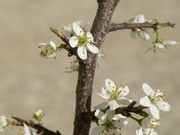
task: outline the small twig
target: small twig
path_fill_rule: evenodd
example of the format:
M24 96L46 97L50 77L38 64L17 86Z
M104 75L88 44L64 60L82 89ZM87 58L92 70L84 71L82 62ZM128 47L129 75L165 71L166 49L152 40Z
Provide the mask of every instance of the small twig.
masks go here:
M14 125L17 126L23 126L23 122L24 123L30 127L35 129L38 131L36 132L42 135L60 135L62 134L58 131L55 132L46 128L45 127L35 123L32 121L30 120L26 121L28 120L24 120L20 118L12 116L12 118L16 120L18 122L16 123L15 121Z
M50 27L50 30L60 38L61 38L62 42L63 41L67 44L69 44L69 41L67 37L61 32L57 29L53 27Z
M110 28L109 31L109 32L125 29L132 29L132 30L136 28L150 28L155 29L157 27L157 23L154 23L154 24L146 22L147 23L130 23L124 22L126 23L122 23L118 24L112 23ZM158 23L158 26L162 26L171 27L173 28L175 25L176 24L168 22L166 23Z
M76 51L77 52L75 48L72 48L69 44L69 39L61 32L57 29L53 27L50 27L50 30L60 38L66 45L64 48L65 49L71 53L72 55L76 55Z
M137 114L143 116L143 117L147 117L149 115L144 111L143 110L147 108L145 107L140 105L136 107L132 107L134 106L136 102L135 101L133 102L128 106L126 107L120 107L115 110L115 114L122 114L123 116L130 117L132 116L131 113ZM94 114L95 114L95 111L93 111L90 113L85 115L89 115L89 119L96 122L98 119ZM101 111L105 113L108 109L109 108L106 108L102 110Z

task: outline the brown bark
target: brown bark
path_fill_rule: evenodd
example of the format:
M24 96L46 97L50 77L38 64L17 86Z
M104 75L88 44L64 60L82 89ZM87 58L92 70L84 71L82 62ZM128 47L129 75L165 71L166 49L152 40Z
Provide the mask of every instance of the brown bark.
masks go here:
M84 61L79 59L79 70L78 81L76 91L76 107L75 111L74 130L74 135L88 135L89 133L90 128L91 120L89 120L88 115L84 115L85 112L90 113L91 111L91 103L92 89L94 76L96 64L96 55L92 54L93 53L88 52L88 59ZM97 44L97 45L99 49L104 40L106 35L108 32L111 25L111 21L114 10L117 5L119 1L120 0L98 0L98 8L91 31L92 35L93 33L94 40Z

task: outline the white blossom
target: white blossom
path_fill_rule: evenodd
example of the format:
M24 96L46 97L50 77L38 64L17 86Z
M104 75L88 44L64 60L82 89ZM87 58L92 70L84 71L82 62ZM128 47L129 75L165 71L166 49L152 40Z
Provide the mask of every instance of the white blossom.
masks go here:
M6 117L7 116L1 115L0 116L0 130L2 133L4 129L7 125L8 127L8 121Z
M94 45L91 43L95 40L94 39L91 33L89 32L85 33L80 27L78 24L74 23L72 24L73 26L73 30L75 34L75 35L70 38L69 43L72 48L78 47L77 50L78 55L80 58L84 60L87 59L87 49L93 53L97 54L99 53L99 49Z
M74 21L76 22L71 22L63 26L62 28L65 33L66 37L69 38L75 34L73 30L73 23L75 23L79 25L83 30L86 30L85 27L91 24L89 23L85 23L82 21Z
M164 97L163 93L158 89L159 90L153 90L148 84L144 83L143 85L143 89L145 93L147 96L144 97L140 99L140 104L146 107L149 107L150 111L150 112L155 119L160 119L159 112L159 110L166 111L170 111L171 107L170 106L167 102L163 101Z
M141 39L146 40L150 40L150 37L147 31L147 29L141 28L137 28L133 30L132 30L130 34L131 34L131 38L134 39L135 39L137 35L141 37ZM133 23L143 23L147 22L147 19L146 21L144 15L140 14L141 15L137 15L132 22Z
M95 112L95 116L100 120L100 124L96 127L93 130L91 134L92 135L105 135L103 134L110 135L117 135L121 134L121 129L122 127L127 125L128 124L128 120L127 122L126 117L121 115L122 114L115 115L115 111L109 110L106 111L106 113L101 112L103 111L97 110Z
M52 41L51 40L49 44L45 43L41 43L39 46L39 48L42 48L42 50L40 54L42 56L48 59L52 58L56 58L57 49L56 44Z
M176 41L166 40L161 40L163 41L154 42L150 48L149 47L148 51L153 49L155 53L156 51L157 53L161 51L164 52L166 48L167 49L169 48L167 47L172 47L178 43Z
M115 110L116 108L121 107L125 105L127 105L132 101L130 100L125 98L125 96L127 96L129 92L129 89L126 85L124 88L123 84L121 87L116 87L116 85L112 80L108 79L106 79L105 82L105 87L102 88L102 92L100 93L96 93L103 98L108 100L108 102L104 102L96 106L95 109L103 109L107 107L108 106L109 106L111 110Z
M28 126L24 123L23 122L24 130L24 135L36 135L36 133L31 131Z

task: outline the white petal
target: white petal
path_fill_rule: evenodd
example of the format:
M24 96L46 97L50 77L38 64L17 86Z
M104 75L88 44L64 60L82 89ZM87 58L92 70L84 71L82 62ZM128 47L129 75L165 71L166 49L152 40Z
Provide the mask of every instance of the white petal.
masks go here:
M110 79L106 79L105 81L105 85L106 87L110 92L115 91L116 87L115 83L111 80Z
M130 99L126 99L128 98L120 97L122 98L118 99L118 103L120 107L127 106L133 101Z
M101 126L96 126L93 130L91 134L92 135L100 135L101 133L105 128L104 126L100 125Z
M97 93L98 95L105 99L109 99L109 96L106 91L104 87L103 86L101 93Z
M73 24L73 29L74 33L78 36L83 36L84 32L83 31L78 24L74 23Z
M105 114L100 110L98 109L96 110L94 115L99 119Z
M138 15L137 17L136 15L135 22L136 23L144 23L145 22L145 18L144 15Z
M48 58L50 59L51 58L56 58L56 53L51 53L53 54L49 54Z
M25 134L23 135L31 135L31 133L29 127L24 123L23 122L24 128L24 129Z
M113 122L113 123L117 128L121 128L127 125L128 123L129 122L125 119L121 119L120 122L118 121Z
M146 107L148 107L152 106L152 105L148 97L149 96L144 96L146 97L141 98L139 102L140 104Z
M84 60L87 59L87 49L85 47L81 46L79 46L77 50L78 54L79 57Z
M96 54L99 53L99 50L95 45L88 43L86 45L91 52Z
M153 125L153 127L157 127L157 126L161 125L161 124L160 120L157 120L153 118L152 117L149 121L149 124Z
M108 106L108 102L104 102L94 107L94 109L104 109Z
M107 94L97 93L98 95L105 99L109 99L109 96Z
M163 101L159 101L157 104L158 108L163 111L170 111L171 109L171 107L167 102Z
M114 129L110 129L108 135L119 135L119 132L118 131Z
M74 22L80 26L82 25L83 21L81 20L80 21L76 21Z
M120 92L120 96L125 97L123 96L127 96L129 92L129 88L127 86L123 87L125 88L121 87L117 90Z
M89 32L87 32L88 41L91 42L95 41L94 40L93 35Z
M107 117L107 119L111 121L115 114L115 111L113 110L108 110L106 111Z
M128 118L120 114L117 115L112 119L116 121L112 123L115 124L116 127L119 128L120 128L127 125L128 123L129 122L125 119Z
M78 40L77 36L74 36L70 38L69 43L72 48L76 47L78 44Z
M153 105L153 106L150 107L150 111L152 115L155 119L160 119L159 112L159 111L157 107Z
M128 117L121 115L123 114L116 114L112 119L116 121L118 120L125 119Z
M65 25L62 27L64 31L68 32L69 33L73 32L72 31L72 25L70 24L66 24L68 25Z
M102 87L102 89L101 93L103 94L107 94L106 91L105 87Z
M146 131L144 131L146 135L158 135L158 133L152 128L148 128L144 129Z
M163 44L172 46L178 43L176 41L172 41L168 40L170 41L163 41Z
M143 40L150 40L150 36L149 35L146 31L142 31L141 33L140 31L140 35Z
M153 95L154 94L154 90L148 85L149 84L143 83L143 86L142 86L145 93L145 94L149 96L149 95Z
M136 37L136 31L131 31L130 35L132 39L135 39Z
M56 49L56 44L52 41L50 41L50 45L52 46L55 51Z
M165 47L163 44L159 43L155 43L155 46L162 49L163 48Z
M114 100L112 102L111 100L108 104L110 108L110 110L114 110L118 108L119 107L118 103Z
M143 135L143 131L142 126L140 129L139 127L136 131L136 135Z
M46 43L41 43L38 45L43 46L48 46L48 44Z

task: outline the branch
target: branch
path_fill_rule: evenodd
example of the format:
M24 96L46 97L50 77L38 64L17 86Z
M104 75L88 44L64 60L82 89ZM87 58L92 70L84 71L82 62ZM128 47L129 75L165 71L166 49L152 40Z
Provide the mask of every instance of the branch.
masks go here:
M129 117L133 116L130 114L133 113L141 116L146 117L149 115L144 111L142 111L148 107L145 107L140 105L136 107L133 106L137 103L134 101L131 103L126 107L120 107L115 110L115 114L122 114L124 116ZM83 114L85 115L89 115L89 120L94 121L98 121L98 118L94 115L95 113L95 111L92 111L92 112L88 114ZM102 110L101 111L105 113L109 108L106 108Z
M76 106L75 113L74 126L74 130L73 135L89 135L89 133L91 122L86 114L89 114L91 111L91 101L93 89L93 83L96 65L96 55L92 53L88 52L88 56L87 60L82 60L78 59L79 63L79 67L78 82L76 89ZM91 32L94 38L94 41L99 49L105 39L111 25L111 22L112 16L117 5L119 1L120 0L97 0L98 4L98 8L95 19L94 20L93 25L91 29Z
M17 120L17 122L13 123L13 125L18 126L23 126L23 122L24 123L32 128L36 129L38 131L36 132L42 135L60 135L62 134L58 131L55 132L44 127L38 124L37 124L30 120L26 121L28 120L24 120L20 118L12 116L13 119Z
M57 29L53 27L50 27L50 30L60 38L66 45L64 48L65 49L71 53L72 55L76 55L77 53L76 49L71 47L69 44L69 39L61 32Z
M146 22L147 23L130 23L124 22L126 23L122 23L118 24L112 23L110 28L109 31L109 32L125 29L130 29L132 30L136 28L149 28L156 29L158 26L171 27L173 28L175 25L176 24L168 22L166 23L158 23L158 22L154 24Z

